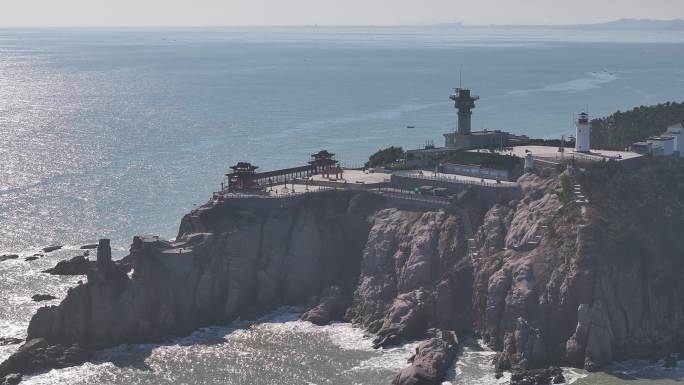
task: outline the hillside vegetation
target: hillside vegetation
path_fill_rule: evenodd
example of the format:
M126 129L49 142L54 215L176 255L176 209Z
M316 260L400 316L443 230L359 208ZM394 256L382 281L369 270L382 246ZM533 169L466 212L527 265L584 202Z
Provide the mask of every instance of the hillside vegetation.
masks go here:
M605 223L604 229L607 236L605 247L609 255L624 257L637 257L641 255L653 255L652 248L665 247L671 255L684 256L684 244L681 240L684 227L684 160L678 157L660 157L649 160L645 166L637 170L629 168L618 162L595 163L588 166L585 173L578 177L583 189L587 194L592 205ZM647 238L644 234L650 234Z
M641 106L625 112L619 111L607 117L591 120L591 140L592 148L622 150L635 142L643 140L650 136L662 134L669 125L684 121L684 103L669 102L652 106Z

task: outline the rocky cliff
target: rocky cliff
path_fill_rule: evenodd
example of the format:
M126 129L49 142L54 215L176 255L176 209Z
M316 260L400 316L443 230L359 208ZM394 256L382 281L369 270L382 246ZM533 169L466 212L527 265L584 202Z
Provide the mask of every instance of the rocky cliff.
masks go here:
M444 369L443 358L452 358L456 343L445 330L456 331L460 336L479 335L500 353L495 362L498 370L542 367L558 363L596 369L614 359L665 354L665 350L678 348L684 320L680 264L674 272L666 257L647 264L649 256L623 264L605 255L602 229L611 224L589 206L584 208L571 201L561 201L561 180L526 174L518 181L523 191L521 199L491 206L474 196L462 198L458 207L430 210L399 206L376 195L361 191L330 191L287 200L259 199L232 200L199 208L183 218L177 239L171 242L152 237L136 237L131 247L132 276L103 263L89 273L88 282L73 288L59 306L40 308L29 325L27 348L0 366L0 375L74 363L60 358L66 353L130 342L151 341L189 332L204 325L223 324L235 319L255 316L285 304L310 304L302 318L319 324L338 319L348 320L375 334L375 346L386 346L413 339L431 338L417 354L416 370L403 371L396 381L411 383L410 373L437 379ZM54 349L50 360L33 359L30 365L21 365L32 346ZM88 355L70 355L85 359Z

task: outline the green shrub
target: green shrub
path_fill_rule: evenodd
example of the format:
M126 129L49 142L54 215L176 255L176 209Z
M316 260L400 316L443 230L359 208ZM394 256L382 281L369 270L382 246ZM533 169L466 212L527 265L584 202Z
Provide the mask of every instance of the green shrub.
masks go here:
M391 146L387 148L379 150L375 153L370 156L369 160L366 164L366 167L383 167L388 166L399 163L404 157L404 151L402 147Z

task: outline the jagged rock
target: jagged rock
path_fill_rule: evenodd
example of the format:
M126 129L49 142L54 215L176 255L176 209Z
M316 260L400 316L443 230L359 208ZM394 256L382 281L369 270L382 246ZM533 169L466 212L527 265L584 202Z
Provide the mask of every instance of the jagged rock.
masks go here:
M578 307L577 314L577 326L573 335L566 343L566 354L571 364L578 365L582 362L586 370L593 371L597 370L611 361L613 358L612 346L614 337L612 331L610 323L606 315L605 307L602 301L597 301L592 307L587 304L583 304Z
M41 370L53 368L61 368L80 364L86 361L91 355L91 351L83 348L78 344L65 345L59 344L50 344L47 340L40 338L29 340L23 345L9 358L0 365L0 378L4 377L6 382L8 376L15 374L25 374Z
M37 294L32 296L32 300L36 302L47 301L57 299L57 297L47 294Z
M27 257L26 256L25 261L30 261L28 262L33 261L39 259L39 257L37 256L29 256L31 257Z
M561 368L557 367L550 367L550 368L526 370L523 369L514 371L511 376L510 385L544 385L564 383L565 381Z
M83 255L79 255L72 258L68 260L64 260L59 262L52 268L43 271L44 273L48 273L54 275L85 275L91 267L93 267L95 263L91 261Z
M684 307L672 305L684 302L684 267L667 242L655 242L654 230L647 226L639 233L643 255L624 260L607 247L605 229L612 226L598 208L590 207L583 211L558 201L559 179L527 174L518 180L524 197L492 206L473 189L447 211L390 207L393 203L368 192L332 191L281 200L226 200L205 205L183 217L175 242L153 237L135 237L126 264L135 267L130 277L112 259L108 242L99 243L96 267L88 271L88 282L72 288L59 306L39 308L29 324L28 339L43 338L54 343L87 343L89 348L110 346L127 342L145 342L191 331L198 327L226 323L240 317L252 317L283 305L301 305L317 295L321 300L305 317L320 323L334 317L329 314L344 310L344 319L377 334L376 346L384 346L423 336L427 328L472 332L501 353L497 362L499 369L571 364L593 370L615 359L659 357L682 346L679 339L684 328ZM336 302L336 295L321 292L322 288L339 287L342 301ZM513 250L513 246L535 241L531 250Z
M115 267L104 244L98 247L98 264L88 274L88 282L71 289L60 305L39 309L29 323L28 338L42 337L52 341L88 343L95 347L104 347L127 342L155 341L166 336L189 332L203 325L228 323L238 317L259 315L285 304L298 305L319 294L322 287L337 286L350 293L358 276L361 252L368 235L368 217L384 202L376 195L332 191L328 193L307 196L305 201L274 209L245 209L228 201L221 206L195 212L183 219L181 226L184 232L173 243L152 237L135 237L129 259L134 265L134 274L130 277Z
M420 336L426 330L433 312L432 298L426 291L419 289L411 292L399 295L393 302L386 315L384 321L373 342L375 348L395 345L405 340Z
M375 344L381 346L398 343L403 339L419 337L427 327L455 328L459 325L451 316L457 313L467 314L470 297L467 293L457 293L450 283L450 275L458 275L457 262L466 256L465 230L470 224L467 216L439 211L428 212L388 209L380 211L371 218L372 225L362 256L361 276L355 290L352 303L345 316L350 321L378 334ZM464 317L465 323L469 325L469 321Z
M0 262L1 262L12 259L18 259L19 257L19 255L13 254L8 254L4 255L1 255L0 258Z
M458 350L458 341L454 332L450 331L438 330L431 329L427 333L432 336L427 340L420 343L416 349L416 353L409 360L410 366L403 368L393 381L391 385L439 385L444 377L448 369L454 361Z
M541 336L540 330L532 327L524 318L518 317L513 331L507 332L504 338L504 346L502 351L495 360L495 366L497 371L513 369L521 369L536 368L544 366L546 355L545 346Z
M0 337L0 346L11 345L22 343L24 340L22 339L10 337Z
M52 246L48 246L43 248L42 251L46 253L50 253L50 252L58 250L62 248L64 246L58 245L54 245Z
M88 244L80 246L80 249L96 249L98 246L98 244L94 243L92 244Z
M0 379L0 384L3 385L16 385L20 383L22 379L22 375L20 374L15 373L4 376L6 377Z
M341 290L338 286L333 286L324 290L318 303L319 304L302 314L301 319L317 325L324 325L335 319L338 319L344 313L342 293Z

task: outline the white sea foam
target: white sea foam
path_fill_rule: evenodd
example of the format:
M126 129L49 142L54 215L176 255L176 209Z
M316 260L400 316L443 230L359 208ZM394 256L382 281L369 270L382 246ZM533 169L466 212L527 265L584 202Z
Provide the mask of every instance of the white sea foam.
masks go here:
M617 73L613 72L601 71L603 72L593 72L585 74L585 76L579 78L564 82L547 85L541 88L520 90L510 92L509 96L528 96L534 93L545 92L551 92L572 93L585 91L597 88L604 84L610 83L619 79Z
M563 368L563 374L566 380L566 384L571 384L575 382L580 379L587 377L588 373L586 371L577 369L575 368Z

